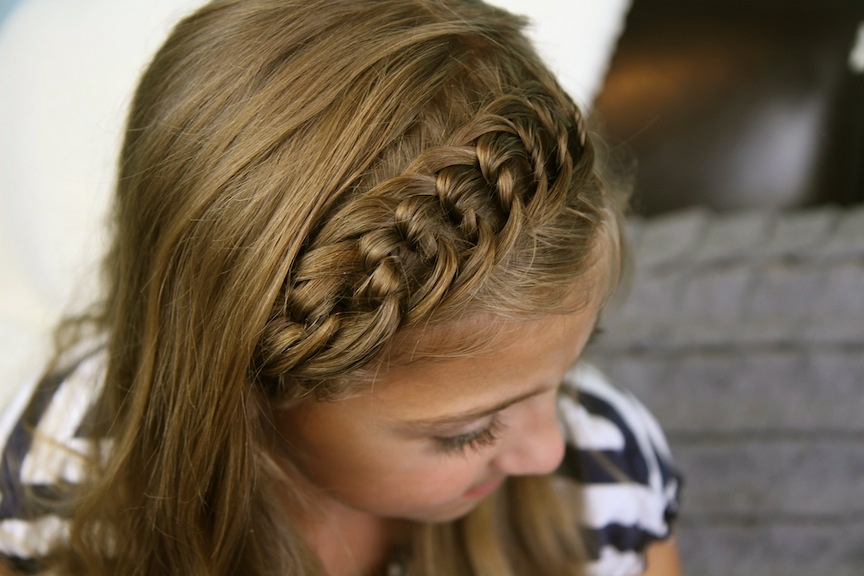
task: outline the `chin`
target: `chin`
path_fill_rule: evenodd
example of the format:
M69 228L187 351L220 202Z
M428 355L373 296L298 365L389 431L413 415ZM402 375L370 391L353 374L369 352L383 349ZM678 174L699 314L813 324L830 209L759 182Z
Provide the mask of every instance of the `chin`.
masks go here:
M458 501L446 506L413 515L406 516L407 519L418 522L436 524L449 522L457 520L467 515L475 509L479 503L478 501L464 500L466 501Z

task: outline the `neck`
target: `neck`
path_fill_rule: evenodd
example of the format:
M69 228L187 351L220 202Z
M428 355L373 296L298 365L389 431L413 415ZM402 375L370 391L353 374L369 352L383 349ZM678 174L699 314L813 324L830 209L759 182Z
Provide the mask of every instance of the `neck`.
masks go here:
M321 488L316 486L288 459L279 458L280 465L291 478L291 489L284 493L304 494L292 502L285 502L292 515L299 514L298 528L312 552L316 554L328 576L371 576L384 573L393 550L408 545L411 526L409 521L378 517L343 504Z
M314 514L310 514L302 524L302 529L309 545L318 556L329 576L371 576L383 573L394 548L404 543L409 527L407 522L397 520L380 518L348 507L328 497L323 497Z

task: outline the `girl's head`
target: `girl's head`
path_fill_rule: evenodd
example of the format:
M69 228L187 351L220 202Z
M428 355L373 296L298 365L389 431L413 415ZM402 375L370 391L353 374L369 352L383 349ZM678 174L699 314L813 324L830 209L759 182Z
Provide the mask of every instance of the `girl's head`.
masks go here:
M476 355L488 358L501 346L513 344L518 324L533 325L596 310L615 285L619 266L617 206L597 175L593 149L579 111L543 66L521 32L522 21L504 12L472 0L238 0L214 2L180 23L146 71L133 102L122 153L115 211L115 242L108 263L109 384L106 409L121 414L117 456L106 472L108 482L135 484L121 496L144 509L166 542L193 539L202 550L219 548L212 565L243 548L251 521L268 514L264 496L273 481L271 421L305 403L354 397L369 389L377 374Z
M596 176L593 153L579 112L546 71L520 33L521 21L478 2L372 1L216 2L179 26L146 73L135 99L123 152L118 208L118 286L145 295L134 317L146 343L181 337L201 352L202 341L215 342L243 360L246 376L261 383L272 395L301 395L311 386L321 395L339 394L328 383L374 362L401 331L458 321L471 313L520 320L584 306L614 278L617 233L612 203Z

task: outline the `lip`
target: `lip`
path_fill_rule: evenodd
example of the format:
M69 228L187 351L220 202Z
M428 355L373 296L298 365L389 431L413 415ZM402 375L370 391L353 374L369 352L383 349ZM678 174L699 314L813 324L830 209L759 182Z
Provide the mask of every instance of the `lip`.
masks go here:
M505 478L498 478L498 479L482 484L476 486L466 491L462 496L469 498L480 498L485 496L496 490L504 482Z

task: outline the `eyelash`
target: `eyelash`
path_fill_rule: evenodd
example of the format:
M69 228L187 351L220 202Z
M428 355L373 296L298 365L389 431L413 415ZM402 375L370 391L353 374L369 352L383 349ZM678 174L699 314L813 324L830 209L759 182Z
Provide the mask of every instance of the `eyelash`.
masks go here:
M496 415L485 428L470 432L453 436L445 437L434 437L438 450L443 453L448 454L452 454L465 455L468 450L478 451L483 448L495 444L499 437L500 433L504 426Z

